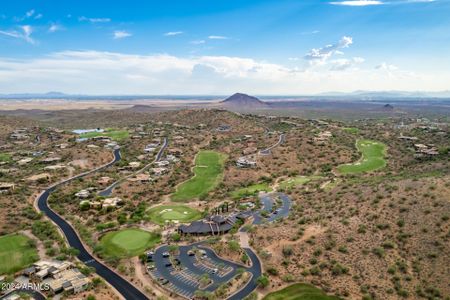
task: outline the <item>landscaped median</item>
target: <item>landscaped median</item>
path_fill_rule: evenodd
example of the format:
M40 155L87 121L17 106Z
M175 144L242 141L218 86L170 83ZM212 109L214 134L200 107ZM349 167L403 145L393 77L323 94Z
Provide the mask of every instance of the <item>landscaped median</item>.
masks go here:
M270 293L263 298L263 300L339 300L339 298L335 296L328 295L323 291L311 285L303 283L298 283L289 286L283 289Z
M224 163L226 159L226 155L215 151L200 151L197 155L195 160L194 175L193 177L178 186L175 193L171 197L173 201L180 202L184 202L205 196L220 183L223 177L223 171Z
M359 173L368 172L380 169L386 166L386 162L385 158L387 146L380 142L368 140L357 140L356 145L358 151L362 153L362 156L358 162L341 165L336 168L342 174L355 174Z
M202 217L202 213L195 209L182 205L160 205L151 208L147 211L147 215L149 220L159 225L163 225L169 222L180 223L186 223L194 221L199 219Z
M103 257L113 257L120 258L137 256L145 252L145 250L152 248L161 241L161 234L150 232L135 228L130 228L117 231L110 232L106 234L101 238L100 243L101 248L99 252Z
M39 259L35 244L31 239L21 234L10 234L8 235L0 236L0 275L5 274L10 274L22 269L28 266Z

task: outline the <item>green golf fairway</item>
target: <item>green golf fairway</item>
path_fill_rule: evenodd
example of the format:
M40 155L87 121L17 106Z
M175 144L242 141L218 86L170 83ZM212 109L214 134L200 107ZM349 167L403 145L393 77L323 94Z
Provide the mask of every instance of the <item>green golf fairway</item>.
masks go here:
M136 256L160 242L161 236L158 234L138 229L125 229L120 231L110 232L103 236L100 242L103 247L102 253L106 256L113 257L131 257Z
M351 174L367 172L373 171L382 168L386 166L386 162L384 158L386 149L385 145L379 142L368 140L357 140L356 145L357 149L362 153L362 157L358 162L354 163L346 164L338 166L337 169L340 173L345 174Z
M223 168L226 157L226 155L213 151L200 151L197 155L195 163L194 172L195 176L178 186L177 190L172 196L172 201L188 201L205 195L214 188L216 187L223 177Z
M268 183L259 183L257 184L252 185L233 191L231 194L232 198L237 199L256 195L258 192L262 191L269 192L272 190L269 186Z
M263 300L339 300L339 298L334 296L330 296L321 290L311 285L302 283L297 283L299 284L294 284L278 291L270 293L263 298Z
M23 235L19 234L9 234L11 235L0 236L0 274L10 274L18 271L28 266L39 259L39 257L35 247L32 247L28 244L30 240L29 238Z
M199 211L186 206L180 205L164 205L160 206L154 207L147 211L147 213L149 220L157 224L164 225L166 221L170 221L182 223L187 223L201 218L201 214Z
M81 134L80 133L80 138L91 138L99 136L105 136L109 137L114 140L119 141L124 139L128 137L129 135L128 131L122 130L107 130L103 132L89 132Z

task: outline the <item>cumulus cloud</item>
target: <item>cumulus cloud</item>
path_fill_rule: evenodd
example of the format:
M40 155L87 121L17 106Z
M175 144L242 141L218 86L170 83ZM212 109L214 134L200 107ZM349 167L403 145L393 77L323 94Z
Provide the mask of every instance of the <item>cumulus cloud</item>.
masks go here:
M172 32L167 32L163 35L168 36L174 36L183 34L183 31L170 31Z
M337 43L328 45L324 47L320 48L315 48L305 55L304 58L309 61L313 64L317 64L324 63L334 54L342 54L342 50L341 52L340 49L348 48L353 42L352 37L344 36Z
M180 57L166 54L148 55L138 55L93 51L65 51L34 59L0 59L0 90L6 93L25 92L45 92L51 90L58 90L69 93L104 94L223 94L243 90L249 93L268 94L301 94L314 93L332 90L346 91L361 89L393 89L414 90L418 89L437 90L446 88L450 79L450 72L425 76L421 76L408 72L393 70L387 75L383 67L366 69L354 67L362 62L362 58L353 58L349 61L328 61L332 65L319 66L302 70L264 61L240 57L217 56ZM329 70L334 64L336 70ZM346 72L336 72L342 68Z
M126 38L132 36L132 34L126 31L120 30L118 30L113 32L113 39L121 39Z
M344 59L346 58L341 59L337 59L330 62L331 66L330 70L333 71L344 71L349 69L354 68L365 61L365 59L361 57L354 57L351 59Z
M14 38L21 39L31 44L35 44L35 40L31 37L33 30L33 28L29 25L18 26L21 30L21 32L14 30L6 31L0 30L0 35L3 35Z
M77 19L81 22L86 21L92 23L107 23L111 21L111 19L109 18L88 18L84 16L82 16Z

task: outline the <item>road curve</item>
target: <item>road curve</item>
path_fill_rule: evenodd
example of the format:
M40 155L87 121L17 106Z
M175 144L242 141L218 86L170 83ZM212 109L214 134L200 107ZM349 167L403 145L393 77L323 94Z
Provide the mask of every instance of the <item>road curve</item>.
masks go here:
M54 222L61 230L64 234L70 246L78 250L79 252L78 259L91 267L95 268L97 274L101 277L117 290L126 300L133 299L139 300L142 299L150 299L133 285L119 275L97 260L87 251L73 227L50 208L47 201L50 194L52 192L58 187L73 180L106 168L110 166L121 159L120 150L116 149L114 152L114 158L111 162L93 170L83 173L62 181L51 186L38 196L37 205L40 211L46 214L48 218Z
M99 196L101 196L105 197L110 196L114 188L120 183L124 180L128 178L136 175L142 172L147 169L150 165L160 160L163 153L168 144L168 139L164 137L164 141L154 160L150 163L144 166L144 167L137 171L131 174L116 181L106 188L98 193Z

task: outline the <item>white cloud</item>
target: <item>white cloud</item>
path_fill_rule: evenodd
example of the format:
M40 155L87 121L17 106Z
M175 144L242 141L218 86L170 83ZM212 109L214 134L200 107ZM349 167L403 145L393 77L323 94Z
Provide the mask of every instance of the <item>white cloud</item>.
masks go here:
M33 44L36 42L35 41L31 36L33 29L30 25L22 25L24 26L19 26L22 32L19 32L15 30L7 31L0 30L0 34L3 35L8 36L13 38L22 39L31 44Z
M212 35L208 36L208 40L209 39L224 40L229 39L229 38L225 36L215 35Z
M34 15L35 11L34 9L31 10L26 12L25 16L28 18L32 17Z
M333 5L348 6L360 6L358 7L367 6L381 5L390 4L401 4L422 3L429 3L437 1L435 0L407 0L391 1L371 0L348 0L344 1L338 1L328 2Z
M385 63L387 62L382 62L382 63L376 66L375 65L375 69L383 70L388 71L395 71L399 69L397 66L390 64Z
M341 59L337 59L330 61L331 65L330 71L343 71L348 70L354 68L365 61L365 59L360 57L354 57L351 59L344 59L346 58Z
M132 34L126 31L120 30L118 30L113 32L113 39L121 39L132 36Z
M192 40L194 41L190 41L190 43L196 45L205 44L205 40Z
M91 23L106 23L111 21L111 19L109 18L88 18L84 16L82 16L77 19L81 22L86 21L87 21Z
M310 31L302 32L301 35L310 35L317 34L321 31L317 30L312 30L314 31Z
M326 45L325 47L312 49L311 51L304 56L305 59L311 62L311 64L322 64L326 62L333 54L344 54L340 49L348 48L353 42L352 37L344 36L335 44Z
M65 51L34 59L0 59L0 88L4 93L27 92L46 92L50 90L58 90L69 93L104 94L222 94L231 93L239 90L259 94L306 94L333 90L348 91L361 89L376 90L398 89L405 90L439 90L447 88L450 81L450 71L445 71L419 75L381 64L379 68L361 69L362 58L351 58L352 67L345 68L350 62L342 60L330 60L329 64L307 68L303 70L278 64L241 57L215 56L179 57L165 54L151 55L137 55L92 51ZM339 72L330 69L333 65L345 71ZM385 68L391 69L388 74Z
M18 22L20 22L30 18L34 16L35 16L34 19L39 19L43 17L43 15L41 14L36 14L36 11L33 9L32 9L28 11L21 17L14 17L14 20Z
M52 32L51 33L63 30L64 28L63 26L56 24L51 24L49 28L48 27L48 32Z
M167 32L163 35L168 36L174 36L183 34L183 31L170 31L172 32Z
M331 2L329 3L333 5L350 6L365 6L380 5L385 4L381 1L373 0L351 0L347 1Z

